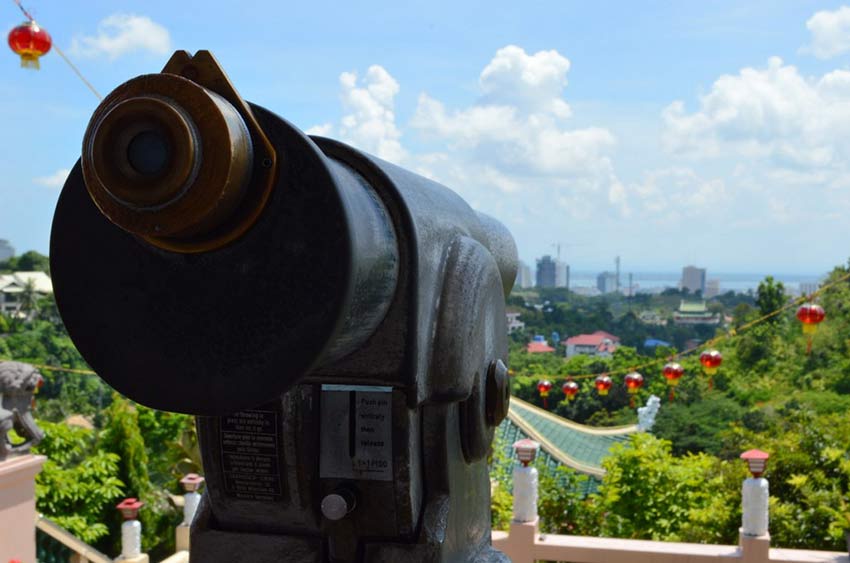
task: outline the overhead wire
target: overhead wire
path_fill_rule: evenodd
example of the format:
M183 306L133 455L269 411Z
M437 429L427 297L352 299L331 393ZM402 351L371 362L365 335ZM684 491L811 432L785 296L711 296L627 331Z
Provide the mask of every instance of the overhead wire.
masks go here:
M56 52L70 68L75 74L85 85L99 100L103 99L102 95L99 93L89 80L85 78L85 77L79 69L65 54L55 42L52 47ZM24 6L20 0L11 0L20 10L28 21L37 24L36 20Z
M822 286L813 293L792 300L781 307L775 310L716 337L699 346L690 348L663 358L657 358L636 366L597 373L573 375L559 374L555 375L535 374L534 379L567 380L578 380L594 378L600 375L617 376L634 371L640 371L668 361L685 357L701 349L713 346L721 341L736 338L740 333L769 319L791 308L813 299L817 296L842 282L850 280L850 271L835 280ZM84 375L98 375L95 371L88 369L70 368L59 366L43 364L29 364L38 369L55 372ZM12 358L0 358L0 361L19 361Z

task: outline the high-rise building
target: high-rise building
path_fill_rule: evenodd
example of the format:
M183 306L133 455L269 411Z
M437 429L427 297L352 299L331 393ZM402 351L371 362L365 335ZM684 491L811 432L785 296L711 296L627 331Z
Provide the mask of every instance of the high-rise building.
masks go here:
M530 267L525 262L521 261L519 263L516 284L517 287L524 289L530 288L534 286L534 279Z
M600 293L605 294L617 291L617 278L615 273L606 271L601 273L597 277L597 287Z
M716 297L720 294L720 279L709 279L706 284L706 288L703 294L704 298L708 299Z
M680 285L683 290L686 289L693 294L699 291L704 294L706 287L706 269L689 265L683 268Z
M555 286L561 288L569 288L569 265L566 264L556 259L555 262Z
M14 256L14 249L7 240L0 239L0 262L3 262Z
M556 287L556 263L550 255L546 255L537 260L536 281L536 286L543 288L552 288Z

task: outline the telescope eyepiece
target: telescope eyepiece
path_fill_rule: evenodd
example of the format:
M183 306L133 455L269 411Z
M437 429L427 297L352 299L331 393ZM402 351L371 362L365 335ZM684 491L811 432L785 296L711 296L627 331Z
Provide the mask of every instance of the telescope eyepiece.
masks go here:
M137 96L114 104L90 133L92 137L88 163L89 174L96 179L89 192L102 209L109 209L114 205L140 213L149 212L168 205L183 196L196 179L201 156L197 129L188 114L173 100L149 96ZM139 229L133 224L118 224L127 230ZM115 202L97 200L106 194ZM136 234L145 235L145 230L135 230Z
M181 241L195 240L221 227L235 215L250 183L254 166L254 150L251 135L242 117L235 107L221 96L181 76L165 73L138 77L124 84L109 95L96 110L84 138L82 165L87 188L95 204L108 219L126 231L139 236L158 246L170 249Z

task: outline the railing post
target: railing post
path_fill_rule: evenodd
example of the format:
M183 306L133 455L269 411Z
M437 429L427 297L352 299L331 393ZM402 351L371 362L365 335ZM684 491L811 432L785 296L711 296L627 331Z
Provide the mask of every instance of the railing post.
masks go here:
M26 562L35 561L36 555L36 541L34 523L36 518L35 479L46 460L45 456L29 455L15 456L0 462L0 562L5 563L15 559Z
M521 463L513 469L513 490L514 496L513 517L508 538L501 546L502 551L515 563L534 563L535 559L533 552L535 541L538 534L538 516L537 512L538 490L538 471L530 465L536 456L540 444L529 439L518 440L513 446Z
M194 473L189 473L180 482L185 491L184 498L183 512L184 516L183 521L176 529L176 551L190 551L190 528L202 496L198 491L205 481L204 477Z
M142 553L141 546L141 542L142 524L137 520L139 509L145 504L135 498L127 498L116 506L121 513L125 520L121 528L121 541L122 549L120 557L115 560L127 563L149 563L149 559L148 555Z
M766 563L769 559L770 541L769 530L769 487L768 480L762 477L770 454L759 450L749 450L739 456L746 461L752 477L744 480L742 488L742 526L740 530L740 543L742 555L742 563Z
M538 490L538 470L529 464L534 461L540 444L529 439L516 441L513 445L521 464L515 467L513 472L514 492L513 521L520 523L536 522L538 516L537 512Z

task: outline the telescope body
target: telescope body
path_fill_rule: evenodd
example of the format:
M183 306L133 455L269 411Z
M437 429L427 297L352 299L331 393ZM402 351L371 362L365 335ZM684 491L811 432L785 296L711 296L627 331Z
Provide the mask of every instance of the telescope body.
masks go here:
M51 266L57 303L72 339L89 364L114 388L144 405L196 415L207 489L192 528L192 562L484 562L508 560L490 546L490 487L487 458L495 426L506 416L508 399L505 299L516 274L516 248L503 225L473 209L446 187L329 138L309 137L265 108L243 102L209 54L201 51L193 57L178 51L161 74L138 77L115 90L97 110L87 131L82 158L69 176L57 206L51 241Z

